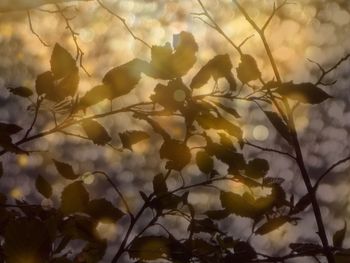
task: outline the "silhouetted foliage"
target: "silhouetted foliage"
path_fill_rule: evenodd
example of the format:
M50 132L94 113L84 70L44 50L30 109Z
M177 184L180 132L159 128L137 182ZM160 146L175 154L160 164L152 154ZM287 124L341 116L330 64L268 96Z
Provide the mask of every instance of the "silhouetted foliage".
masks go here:
M13 263L38 263L43 262L58 263L81 262L88 263L101 262L109 245L106 239L98 235L96 229L101 222L114 222L126 229L117 246L113 248L113 262L119 262L126 253L132 262L218 262L222 263L285 262L290 258L307 257L326 257L329 263L350 262L350 250L342 248L348 224L333 235L333 246L328 242L315 194L319 183L312 185L304 163L294 122L290 100L307 104L319 104L333 97L320 88L318 83L304 83L284 82L276 71L276 79L266 83L254 57L241 51L238 66L235 71L230 54L218 54L204 64L198 72L186 82L184 77L196 63L196 54L201 51L191 32L181 32L173 36L173 41L160 46L151 46L149 62L136 58L121 65L117 65L105 74L99 85L93 87L80 98L77 94L79 83L79 68L71 53L59 44L54 45L50 61L50 70L38 75L35 81L35 91L25 87L8 87L11 94L25 98L37 98L33 103L35 110L33 124L25 129L13 123L0 123L0 138L1 154L35 154L23 144L60 131L67 136L74 135L68 128L74 127L83 133L74 136L92 142L91 147L111 146L112 140L119 136L122 151L132 151L135 144L158 135L161 143L149 145L156 147L164 172L156 174L152 179L152 191L140 190L140 207L130 206L121 189L105 171L80 171L74 163L51 160L58 173L67 184L60 193L60 198L54 202L38 205L29 203L25 200L10 200L9 196L0 193L0 262ZM265 255L252 246L250 238L267 234L287 224L297 225L303 213L310 204L315 212L321 243L290 243L288 255ZM234 103L240 99L260 108L265 118L288 145L289 153L253 145L245 138L241 124L246 121L241 117L240 108ZM268 176L270 165L266 159L259 157L248 157L244 151L245 147L255 147L265 152L273 152L291 157L300 169L308 192L298 200L294 200L294 193L287 193L283 187L284 178ZM147 101L93 115L87 113L88 109L106 100L117 100L122 96L127 96L138 84L144 76L160 82L155 86ZM131 128L117 135L102 125L100 120L124 112L132 113L133 121L146 123L149 128ZM37 131L32 135L42 102L50 101L66 109L58 118L54 115L54 127ZM103 175L117 195L118 202L108 201L105 196L98 196L84 184L85 176ZM217 204L210 204L204 212L191 203L190 194L207 186L216 192ZM223 220L231 220L237 216L251 221L251 229L244 230L252 237L247 239L231 235L222 225ZM175 138L163 127L157 116L175 117L180 118L184 128L183 139ZM47 201L52 201L56 186L43 174L35 177L35 190ZM162 223L172 216L186 220L188 236L180 238ZM203 181L183 179L188 176L184 171L189 164L195 164L202 176ZM217 182L234 183L248 190L241 193L221 187ZM173 174L182 179L182 185L176 187L168 182ZM209 84L211 79L216 84L209 94L200 90ZM193 147L189 142L194 135L204 142ZM150 222L139 223L147 210L152 216ZM0 178L6 170L6 158L0 162ZM151 228L157 228L159 232L152 232ZM271 65L276 66L271 56Z

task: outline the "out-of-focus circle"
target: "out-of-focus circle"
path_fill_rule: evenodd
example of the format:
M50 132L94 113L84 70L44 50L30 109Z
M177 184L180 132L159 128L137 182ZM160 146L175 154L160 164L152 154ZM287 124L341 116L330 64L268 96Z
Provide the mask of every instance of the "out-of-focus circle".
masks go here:
M83 179L84 184L85 184L89 185L93 183L95 179L95 175L90 172L88 172L84 173L81 177L82 181Z
M264 141L268 138L269 134L269 131L267 127L263 125L260 125L256 126L253 130L253 135L254 139L255 139L259 141Z

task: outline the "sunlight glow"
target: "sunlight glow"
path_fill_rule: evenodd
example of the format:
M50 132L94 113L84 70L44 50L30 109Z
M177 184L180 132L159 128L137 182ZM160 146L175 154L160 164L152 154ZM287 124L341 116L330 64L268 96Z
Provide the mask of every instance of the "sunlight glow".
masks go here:
M255 139L259 141L263 141L267 140L267 139L269 136L269 131L267 127L263 125L260 125L256 126L253 130L253 135L254 139Z

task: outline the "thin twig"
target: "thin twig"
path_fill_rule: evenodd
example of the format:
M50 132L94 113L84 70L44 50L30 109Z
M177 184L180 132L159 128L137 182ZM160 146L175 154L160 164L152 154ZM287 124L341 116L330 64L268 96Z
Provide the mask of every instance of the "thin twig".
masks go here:
M347 157L342 159L336 162L329 167L317 180L314 186L314 189L317 189L322 180L334 169L338 166L346 162L350 161L350 156Z
M27 15L29 26L31 31L37 38L45 47L49 47L49 45L42 39L38 33L34 30L31 17L30 10L27 10Z
M151 46L145 41L139 37L136 36L130 28L126 22L126 19L122 17L113 11L104 4L103 4L101 0L97 0L97 1L99 5L113 16L117 18L117 19L121 21L126 29L135 40L139 41L143 44L149 48L151 48Z
M289 153L274 149L270 148L263 147L252 143L246 140L245 143L246 144L252 147L262 150L262 151L273 152L283 155L288 156L288 157L293 159L294 161L296 158L296 157Z
M73 41L75 45L76 49L76 58L77 62L79 59L79 64L80 66L83 70L89 77L91 76L83 64L84 51L81 48L79 44L77 36L78 34L73 28L70 23L70 20L72 20L65 15L63 9L62 10L58 4L56 4L57 11L63 19L65 21L66 27L70 33Z
M94 174L99 174L103 175L106 179L108 181L119 196L121 199L125 207L125 208L131 219L132 220L134 220L134 216L124 196L113 181L109 176L108 174L102 171L95 171L91 173Z

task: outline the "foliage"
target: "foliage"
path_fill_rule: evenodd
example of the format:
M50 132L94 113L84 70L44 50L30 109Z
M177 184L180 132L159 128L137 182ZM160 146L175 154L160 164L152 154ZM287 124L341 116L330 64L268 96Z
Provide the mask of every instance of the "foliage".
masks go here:
M98 85L93 87L82 96L78 96L79 76L79 66L68 50L58 44L54 46L50 61L50 69L37 76L35 83L35 91L25 87L8 87L9 91L15 96L34 99L33 105L35 109L32 125L27 130L14 123L0 123L0 138L1 154L34 154L24 144L58 132L92 142L92 147L110 146L116 135L103 126L102 118L111 118L118 113L131 112L134 122L146 122L149 128L135 130L131 129L119 134L122 151L132 151L135 144L158 135L161 141L158 151L165 172L152 177L153 192L140 191L141 208L132 207L109 175L102 171L87 171L92 176L102 175L117 195L118 203L109 201L103 196L94 197L94 192L84 184L83 172L76 169L75 164L52 160L59 176L68 183L61 192L59 200L50 206L31 204L24 200L13 200L0 193L0 262L16 263L41 262L63 263L74 262L101 262L108 245L107 240L98 235L96 229L101 222L111 222L126 226L126 230L115 250L112 262L119 262L126 253L133 262L163 260L174 262L234 262L238 263L259 262L286 262L289 258L304 257L326 257L329 263L349 262L349 250L343 248L347 224L333 235L333 246L328 241L315 193L319 182L313 186L305 166L295 125L293 112L299 103L315 105L332 98L318 83L307 82L303 83L285 82L281 79L273 57L268 56L275 71L275 80L266 82L253 55L243 53L237 45L240 56L238 67L234 70L231 54L217 54L203 65L199 71L192 76L187 75L196 63L196 54L201 51L191 32L182 32L174 35L172 43L150 47L150 62L137 58L109 70ZM302 218L302 213L310 204L314 212L321 243L290 243L288 255L265 255L252 246L251 238L265 235L287 224L297 225ZM245 137L240 125L248 120L242 120L239 108L235 102L243 100L257 106L289 147L289 153L253 145ZM270 166L267 160L259 157L253 158L247 156L243 150L247 147L254 147L266 152L285 155L294 160L300 170L307 189L305 196L295 202L293 193L286 193L282 185L284 180L278 177L268 176ZM106 100L113 101L116 106L122 97L130 95L142 78L151 78L159 82L154 88L147 101L93 115L88 114L90 108ZM65 111L53 114L54 127L31 134L43 103L48 101L64 107ZM202 212L191 202L189 196L197 190L208 187L217 192L217 204ZM234 236L221 226L222 220L229 220L239 217L251 220L250 239ZM185 128L183 139L175 138L158 121L157 116L179 117ZM188 237L180 238L161 223L172 217L180 217L187 222ZM51 199L55 188L45 175L37 175L34 187L45 200ZM185 168L191 164L195 164L205 180L188 184L183 178ZM220 188L219 182L238 184L248 190L242 193ZM173 175L182 178L183 184L176 188L168 182ZM192 148L189 142L193 136L200 137L204 143ZM153 218L148 222L139 223L146 212L151 212ZM6 169L6 158L0 164L0 178ZM212 79L215 84L210 94L202 91L210 85ZM265 40L263 30L258 28L257 33ZM80 131L78 135L71 132L72 127ZM80 248L74 247L75 241L80 241ZM20 139L14 135L25 133ZM256 194L254 190L261 190L262 194ZM151 232L154 227L159 232ZM187 83L185 77L192 79ZM238 4L244 14L245 10Z

